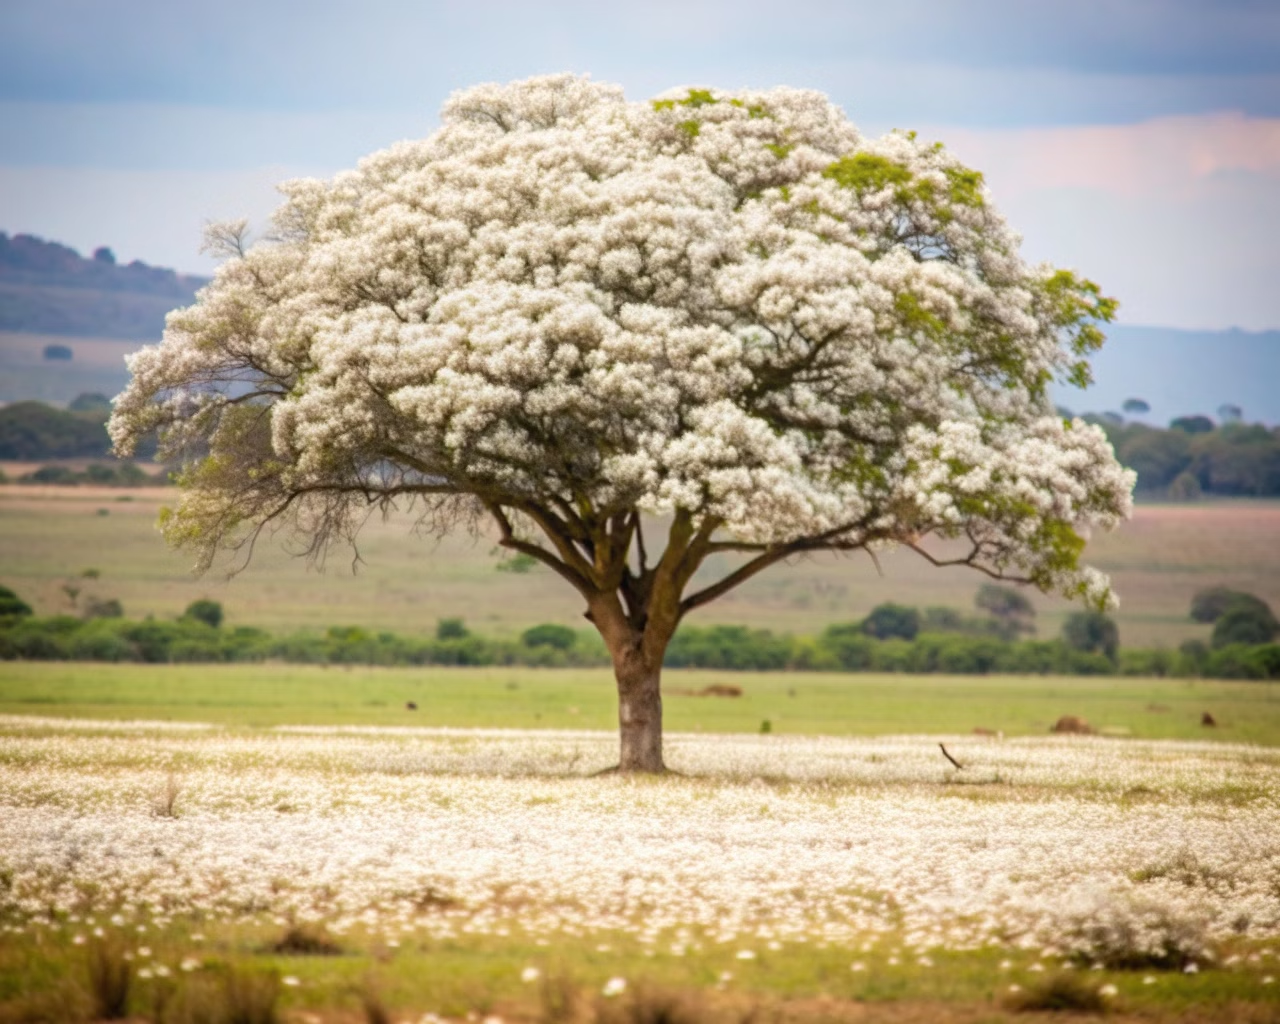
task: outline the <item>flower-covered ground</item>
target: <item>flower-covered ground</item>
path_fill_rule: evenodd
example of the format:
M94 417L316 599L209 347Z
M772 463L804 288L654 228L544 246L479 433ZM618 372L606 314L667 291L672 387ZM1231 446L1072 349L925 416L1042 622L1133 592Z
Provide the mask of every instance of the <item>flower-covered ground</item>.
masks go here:
M680 774L658 779L597 775L616 754L616 737L590 732L292 727L253 731L184 725L14 718L0 718L0 950L0 1005L27 983L3 974L18 946L47 948L50 962L116 936L127 936L135 972L196 973L211 955L198 936L220 936L222 955L295 929L383 958L489 950L493 991L532 991L557 952L572 951L596 988L663 970L702 987L894 998L934 990L923 976L965 963L964 999L1017 991L1064 967L1141 1001L1158 988L1195 1000L1196 985L1264 1004L1276 994L1271 950L1280 935L1280 752L1240 745L1077 738L1018 740L944 738L960 769L944 758L935 736L868 739L671 735L667 761ZM335 970L306 962L287 978L319 992Z

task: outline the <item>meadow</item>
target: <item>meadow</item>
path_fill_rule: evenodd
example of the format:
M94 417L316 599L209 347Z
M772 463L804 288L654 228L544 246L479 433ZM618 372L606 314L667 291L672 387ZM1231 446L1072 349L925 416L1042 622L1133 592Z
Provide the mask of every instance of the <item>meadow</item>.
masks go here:
M74 610L64 587L74 586L82 597L119 598L128 616L174 618L192 601L205 596L223 603L229 625L252 625L276 631L351 625L406 634L430 633L440 618L460 617L484 636L512 637L537 622L556 622L582 628L582 607L571 589L543 569L522 573L497 571L502 559L491 536L458 534L440 540L414 533L408 515L369 522L361 537L358 565L349 550L334 551L322 573L291 554L283 540L261 544L250 567L228 580L225 566L198 579L190 573L191 555L166 549L154 529L159 508L175 496L172 490L10 485L0 485L0 582L16 590L43 615ZM1204 587L1223 585L1255 593L1280 609L1280 502L1238 502L1138 507L1133 520L1114 533L1093 538L1085 558L1111 574L1122 604L1117 614L1122 645L1176 648L1184 639L1208 639L1209 628L1189 620L1191 595ZM868 557L819 557L777 567L700 611L689 621L696 625L723 623L811 634L834 622L855 621L884 601L970 610L981 576L961 569L937 570L909 551L881 556L882 576ZM1059 599L1034 594L1041 638L1053 638L1073 606ZM720 574L728 561L706 571Z
M944 1021L1049 1020L1063 1006L1119 1021L1276 1021L1280 1002L1280 685L1196 680L664 672L669 778L633 779L598 774L616 760L616 696L607 670L3 663L0 667L0 1022L77 1021L117 1016L169 1024L415 1022ZM130 616L175 617L198 596L222 601L229 625L321 630L337 623L422 634L446 616L502 637L543 621L583 625L571 593L544 573L501 572L491 537L415 538L406 518L369 524L358 574L344 554L316 573L275 543L242 575L194 579L153 530L166 490L27 487L0 485L0 579L47 613L76 610L70 597L120 598ZM1122 643L1170 646L1209 633L1186 616L1195 589L1225 583L1280 604L1280 503L1140 507L1133 523L1089 548L1120 589ZM723 622L805 633L861 617L880 601L969 608L978 578L894 554L878 573L868 560L803 561L761 578L706 611L699 624ZM1068 605L1037 596L1040 637L1054 636ZM1087 718L1099 736L1051 737L1048 728L1063 714ZM741 687L738 698L697 696L714 682Z
M198 725L7 717L0 719L0 1019L81 1019L114 992L122 1012L144 1020L846 1020L1024 1020L1019 1008L1049 1007L1054 993L1122 1020L1272 1020L1280 1005L1275 980L1280 934L1280 754L1245 745L1075 738L1009 740L944 736L965 769L953 770L928 737L858 738L672 734L667 747L676 776L647 780L595 775L615 754L609 732L292 726L250 731ZM272 1003L272 1017L231 1016L235 999ZM86 966L117 965L123 993Z

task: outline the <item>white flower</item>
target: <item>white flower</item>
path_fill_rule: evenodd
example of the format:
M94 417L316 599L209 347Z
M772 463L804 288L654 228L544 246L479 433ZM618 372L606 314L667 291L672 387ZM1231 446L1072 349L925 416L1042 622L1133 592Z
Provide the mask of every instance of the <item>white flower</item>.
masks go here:
M1104 997L1110 998L1115 996L1119 993L1117 987L1113 984L1105 984L1099 988L1099 994Z
M602 995L606 997L613 997L619 995L626 990L627 983L624 978L615 976L607 980L602 989Z
M180 964L180 969L185 972L190 972L199 969L201 965L201 961L192 957L187 957L182 960Z
M1152 985L1156 983L1157 980L1154 976L1148 975L1143 977L1142 981L1144 985Z
M754 951L746 949L737 951L736 955L736 959L741 960L751 960L755 959L757 955Z
M850 965L850 970L854 972L862 972L866 970L866 967L864 963L860 961L855 961Z
M540 976L540 972L538 968L533 966L526 966L521 972L521 980L526 983L537 981Z
M300 979L292 975L286 975L281 978L282 984L289 987L296 987L301 985Z

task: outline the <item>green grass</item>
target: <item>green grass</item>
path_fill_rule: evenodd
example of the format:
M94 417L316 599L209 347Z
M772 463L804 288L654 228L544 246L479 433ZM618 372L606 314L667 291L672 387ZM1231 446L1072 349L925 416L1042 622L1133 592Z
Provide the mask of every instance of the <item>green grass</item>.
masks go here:
M408 934L394 948L375 936L347 935L339 956L280 956L269 951L281 928L261 925L202 926L176 922L128 944L148 943L152 962L176 965L185 956L199 959L203 966L191 976L174 969L170 987L204 983L231 966L240 971L274 971L299 983L282 989L281 1008L288 1014L313 1013L326 1021L359 1020L359 992L373 992L396 1020L415 1020L428 1011L466 1020L496 1014L509 1021L547 1020L547 990L572 992L581 1006L614 1013L661 993L679 993L699 1003L698 1021L739 1020L753 1006L766 1021L782 1010L789 1021L1010 1021L1028 1018L1009 1011L1011 983L1031 990L1051 974L1034 972L1035 954L1013 954L1009 967L999 966L1009 951L933 952L927 967L905 948L892 964L900 939L882 938L869 953L816 943L787 943L769 951L762 942L697 942L684 955L673 955L665 941L646 947L625 936L562 937L549 947L521 934L440 940ZM1112 1002L1121 1019L1200 1021L1265 1019L1280 1006L1280 991L1260 983L1274 960L1249 969L1207 970L1195 975L1161 972L1149 986L1140 972L1078 972L1083 986L1114 985L1118 991ZM71 929L0 938L0 1019L7 1020L6 1007L75 1003L86 999L85 951L68 942ZM156 983L133 980L129 1008L140 1016L152 1009ZM599 996L607 979L625 978L627 993L608 1002ZM520 973L530 966L540 971L537 982L522 982ZM740 948L751 948L757 958L745 962L735 956ZM849 970L854 959L865 966L862 972Z
M615 729L617 696L608 670L318 667L289 665L172 665L0 662L0 713L78 717L169 719L255 727L288 724L422 725L472 727ZM967 733L976 728L1004 731L1006 735L1043 735L1060 715L1079 715L1099 729L1140 738L1201 739L1280 745L1280 684L1085 677L963 677L854 674L715 673L671 670L664 674L666 727L671 731L756 732L767 719L774 733L852 735L919 733ZM716 681L729 681L745 689L740 699L682 696ZM1199 725L1202 712L1210 710L1220 725L1212 730Z

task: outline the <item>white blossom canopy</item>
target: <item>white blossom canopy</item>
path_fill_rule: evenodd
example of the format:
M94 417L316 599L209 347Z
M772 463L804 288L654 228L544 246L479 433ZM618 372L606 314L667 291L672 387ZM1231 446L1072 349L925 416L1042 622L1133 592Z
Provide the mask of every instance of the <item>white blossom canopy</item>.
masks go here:
M376 153L332 180L287 181L273 236L248 249L243 223L213 228L210 243L227 258L193 307L170 314L163 343L131 357L132 384L116 403L110 431L122 454L158 426L169 451L195 452L168 534L210 552L272 521L288 521L320 542L353 529L368 506L415 495L432 515L460 505L537 520L544 511L572 535L637 511L678 516L748 552L921 543L929 534L967 540L966 563L1103 604L1111 598L1107 579L1078 563L1084 535L1128 516L1133 476L1118 465L1100 428L1056 416L1046 393L1052 379L1082 380L1115 304L1073 273L1027 264L977 173L907 132L868 141L822 93L783 88L754 93L683 89L651 102L627 102L619 88L568 75L455 93L435 134Z

